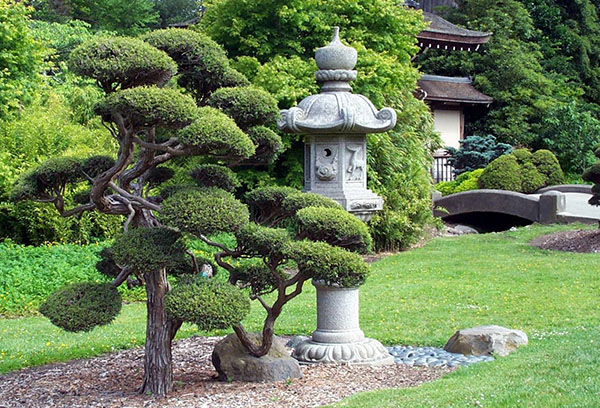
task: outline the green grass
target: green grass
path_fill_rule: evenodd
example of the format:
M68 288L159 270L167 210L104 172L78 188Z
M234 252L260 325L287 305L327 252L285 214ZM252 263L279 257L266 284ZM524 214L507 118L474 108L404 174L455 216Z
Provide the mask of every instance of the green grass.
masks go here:
M558 226L548 227L535 226L511 232L436 239L424 247L386 258L373 265L373 273L361 289L361 327L366 334L388 344L432 345L441 346L457 329L486 324L495 324L524 330L530 337L530 345L494 362L462 368L438 381L411 389L378 391L356 395L337 405L357 407L468 407L478 406L503 407L589 407L600 406L600 380L597 372L600 361L598 346L600 339L600 276L598 269L600 255L551 252L529 247L528 241L541 234L572 227ZM112 349L125 348L144 342L144 306L139 304L128 305L114 324L93 330L90 334L70 334L53 327L42 317L0 320L0 372L28 366L98 354ZM275 327L278 333L310 333L316 326L314 287L306 285L304 293L287 306ZM246 322L250 330L258 330L262 314L259 307L255 307ZM185 326L179 337L198 333L192 326Z

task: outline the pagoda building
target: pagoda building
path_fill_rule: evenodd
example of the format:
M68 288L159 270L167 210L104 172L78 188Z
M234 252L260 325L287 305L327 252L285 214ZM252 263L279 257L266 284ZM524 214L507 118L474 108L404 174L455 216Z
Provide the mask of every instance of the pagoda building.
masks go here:
M424 74L418 82L417 96L428 104L433 114L434 120L434 129L440 133L443 146L460 147L460 140L464 139L465 112L483 107L487 108L493 102L493 98L480 92L474 87L471 79L467 77L452 77ZM454 25L441 17L428 11L423 11L424 18L430 25L417 35L420 53L424 53L429 49L440 49L450 51L477 51L481 45L487 43L491 37L493 33L470 30ZM434 154L435 161L432 170L432 175L435 181L445 181L453 178L452 169L444 164L448 157L446 150L442 149ZM431 10L433 6L431 1L424 5Z

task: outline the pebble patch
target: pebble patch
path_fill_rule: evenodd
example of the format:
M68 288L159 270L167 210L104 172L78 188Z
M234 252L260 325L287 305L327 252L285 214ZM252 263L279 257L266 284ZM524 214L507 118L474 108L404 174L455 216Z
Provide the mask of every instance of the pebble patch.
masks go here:
M482 356L466 355L448 352L440 348L432 347L395 346L394 346L392 347L386 347L394 359L397 364L404 364L412 366L447 367L466 366L475 363L495 360L490 356Z

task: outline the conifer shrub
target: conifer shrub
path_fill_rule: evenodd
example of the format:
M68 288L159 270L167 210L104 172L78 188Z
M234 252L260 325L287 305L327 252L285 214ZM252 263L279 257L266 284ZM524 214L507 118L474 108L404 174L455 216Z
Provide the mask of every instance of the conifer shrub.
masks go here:
M75 183L81 181L84 177L81 169L80 160L68 157L58 157L49 159L33 169L25 173L18 178L11 192L11 199L15 201L30 199L43 199L49 197L65 183Z
M191 147L196 154L210 154L214 156L221 156L247 158L255 153L255 148L248 136L241 130L231 118L218 110L210 107L204 107L197 109L196 119L191 125L184 128L178 132L178 138L182 143Z
M99 272L108 277L113 279L117 277L121 271L121 269L116 263L114 259L114 254L111 247L106 247L101 250L99 254L100 260L96 264L96 268Z
M276 217L280 212L281 205L285 198L294 193L300 193L300 191L292 187L280 186L269 186L255 189L247 194L245 200L251 213L251 220L261 224L265 224Z
M592 197L588 200L588 204L595 206L600 206L600 160L597 161L586 169L582 175L582 179L585 181L595 183L592 187ZM593 146L593 152L596 157L600 159L600 147L600 143Z
M454 167L454 173L458 176L466 172L469 172L477 169L486 167L489 163L502 155L510 153L512 149L510 145L503 143L497 143L496 138L492 135L481 136L477 135L472 135L466 137L460 141L460 148L458 149L451 147L446 148L452 157L447 162Z
M111 323L121 310L122 300L120 293L111 283L78 282L63 287L52 293L41 306L39 310L45 316L55 325L71 332L91 331L94 327Z
M266 158L261 162L264 164L269 164L273 163L280 153L284 152L284 146L280 136L270 129L264 126L255 126L248 129L246 132L248 136L256 147L255 155L251 159L257 160L261 158Z
M175 173L173 169L163 166L153 167L147 179L148 189L154 188L165 182L169 180L173 177Z
M238 230L235 235L237 240L239 250L249 255L258 256L262 256L277 255L282 253L284 246L292 239L286 229L269 228L250 222Z
M338 209L342 209L341 205L335 201L319 194L307 192L308 193L299 192L289 195L282 201L281 206L283 212L288 216L294 216L300 210L307 207L317 207Z
M116 163L113 157L101 155L97 155L86 158L81 161L81 169L88 177L94 178L111 168Z
M221 110L234 119L236 123L240 128L244 129L261 124L275 121L279 114L279 110L275 98L265 91L258 87L242 87L220 88L212 94L209 100L210 105Z
M191 170L190 175L198 184L199 186L206 187L217 187L229 192L232 193L241 185L234 172L230 169L223 166L211 164L205 164Z
M285 253L288 257L296 261L300 272L313 279L321 281L330 286L335 285L343 287L355 287L361 285L365 280L369 272L369 267L362 259L359 255L345 250L341 248L332 246L322 242L315 242L307 240L301 241L292 241L286 246Z
M193 99L177 90L168 88L160 88L153 86L140 86L115 92L109 95L96 106L96 113L102 116L105 121L111 121L111 116L116 113L129 117L130 125L137 128L150 127L160 125L166 128L179 128L189 125L197 115L197 108Z
M551 151L544 149L540 149L533 153L532 161L540 173L542 173L546 178L545 186L549 186L563 184L565 181L563 172L557 158Z
M233 269L232 273L237 280L240 287L249 289L252 296L262 296L277 290L277 281L276 277L268 267L261 263L243 263ZM279 275L280 279L284 280L286 278L285 274L280 272Z
M163 202L159 219L164 223L196 235L208 235L218 232L230 232L239 230L242 226L248 223L249 215L247 207L236 199L232 194L220 189L212 187L203 189L181 191L169 197Z
M314 241L323 241L335 246L358 252L364 253L370 250L372 246L372 240L367 225L359 219L345 210L340 209L317 207L308 207L300 210L295 214L298 221L296 225L298 239L308 238Z
M514 191L520 191L522 182L520 172L520 167L515 157L511 155L504 155L494 160L485 168L478 181L479 187L483 189L496 189Z
M530 162L526 162L520 166L521 176L521 188L519 191L523 193L529 194L533 193L546 184L546 177L541 173L538 170L534 164Z
M79 75L94 78L106 93L114 91L119 88L123 89L152 84L165 84L177 71L177 67L174 61L164 52L138 39L121 37L98 37L90 40L79 46L71 53L69 61L70 68Z
M169 317L178 320L196 324L200 330L224 329L240 322L250 312L250 302L246 294L230 284L208 279L203 279L192 284L177 285L172 291L168 293L165 299L166 310Z
M533 163L533 155L528 149L522 148L518 148L520 149L515 149L512 153L512 155L516 158L518 163L521 165L528 163Z

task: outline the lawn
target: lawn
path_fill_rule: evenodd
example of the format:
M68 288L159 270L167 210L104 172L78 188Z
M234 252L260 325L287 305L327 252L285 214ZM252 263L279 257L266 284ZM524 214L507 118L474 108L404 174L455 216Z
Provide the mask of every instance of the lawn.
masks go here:
M531 343L505 359L461 369L439 381L413 389L378 391L356 395L337 405L354 407L479 406L585 407L600 406L600 380L596 374L600 359L597 343L600 339L600 275L597 267L600 255L561 253L540 250L527 245L533 237L568 227L562 226L535 226L511 232L435 239L424 247L385 258L373 265L373 273L361 290L361 326L367 335L388 344L430 345L441 346L457 329L486 324L495 324L525 330ZM21 367L94 355L110 350L142 344L144 335L144 307L140 304L127 305L115 323L86 334L70 334L53 327L41 316L0 320L0 373ZM308 284L304 293L287 306L276 327L278 333L309 333L316 327L314 288ZM246 322L250 329L258 329L262 311L256 306ZM199 334L195 328L185 325L179 336Z

